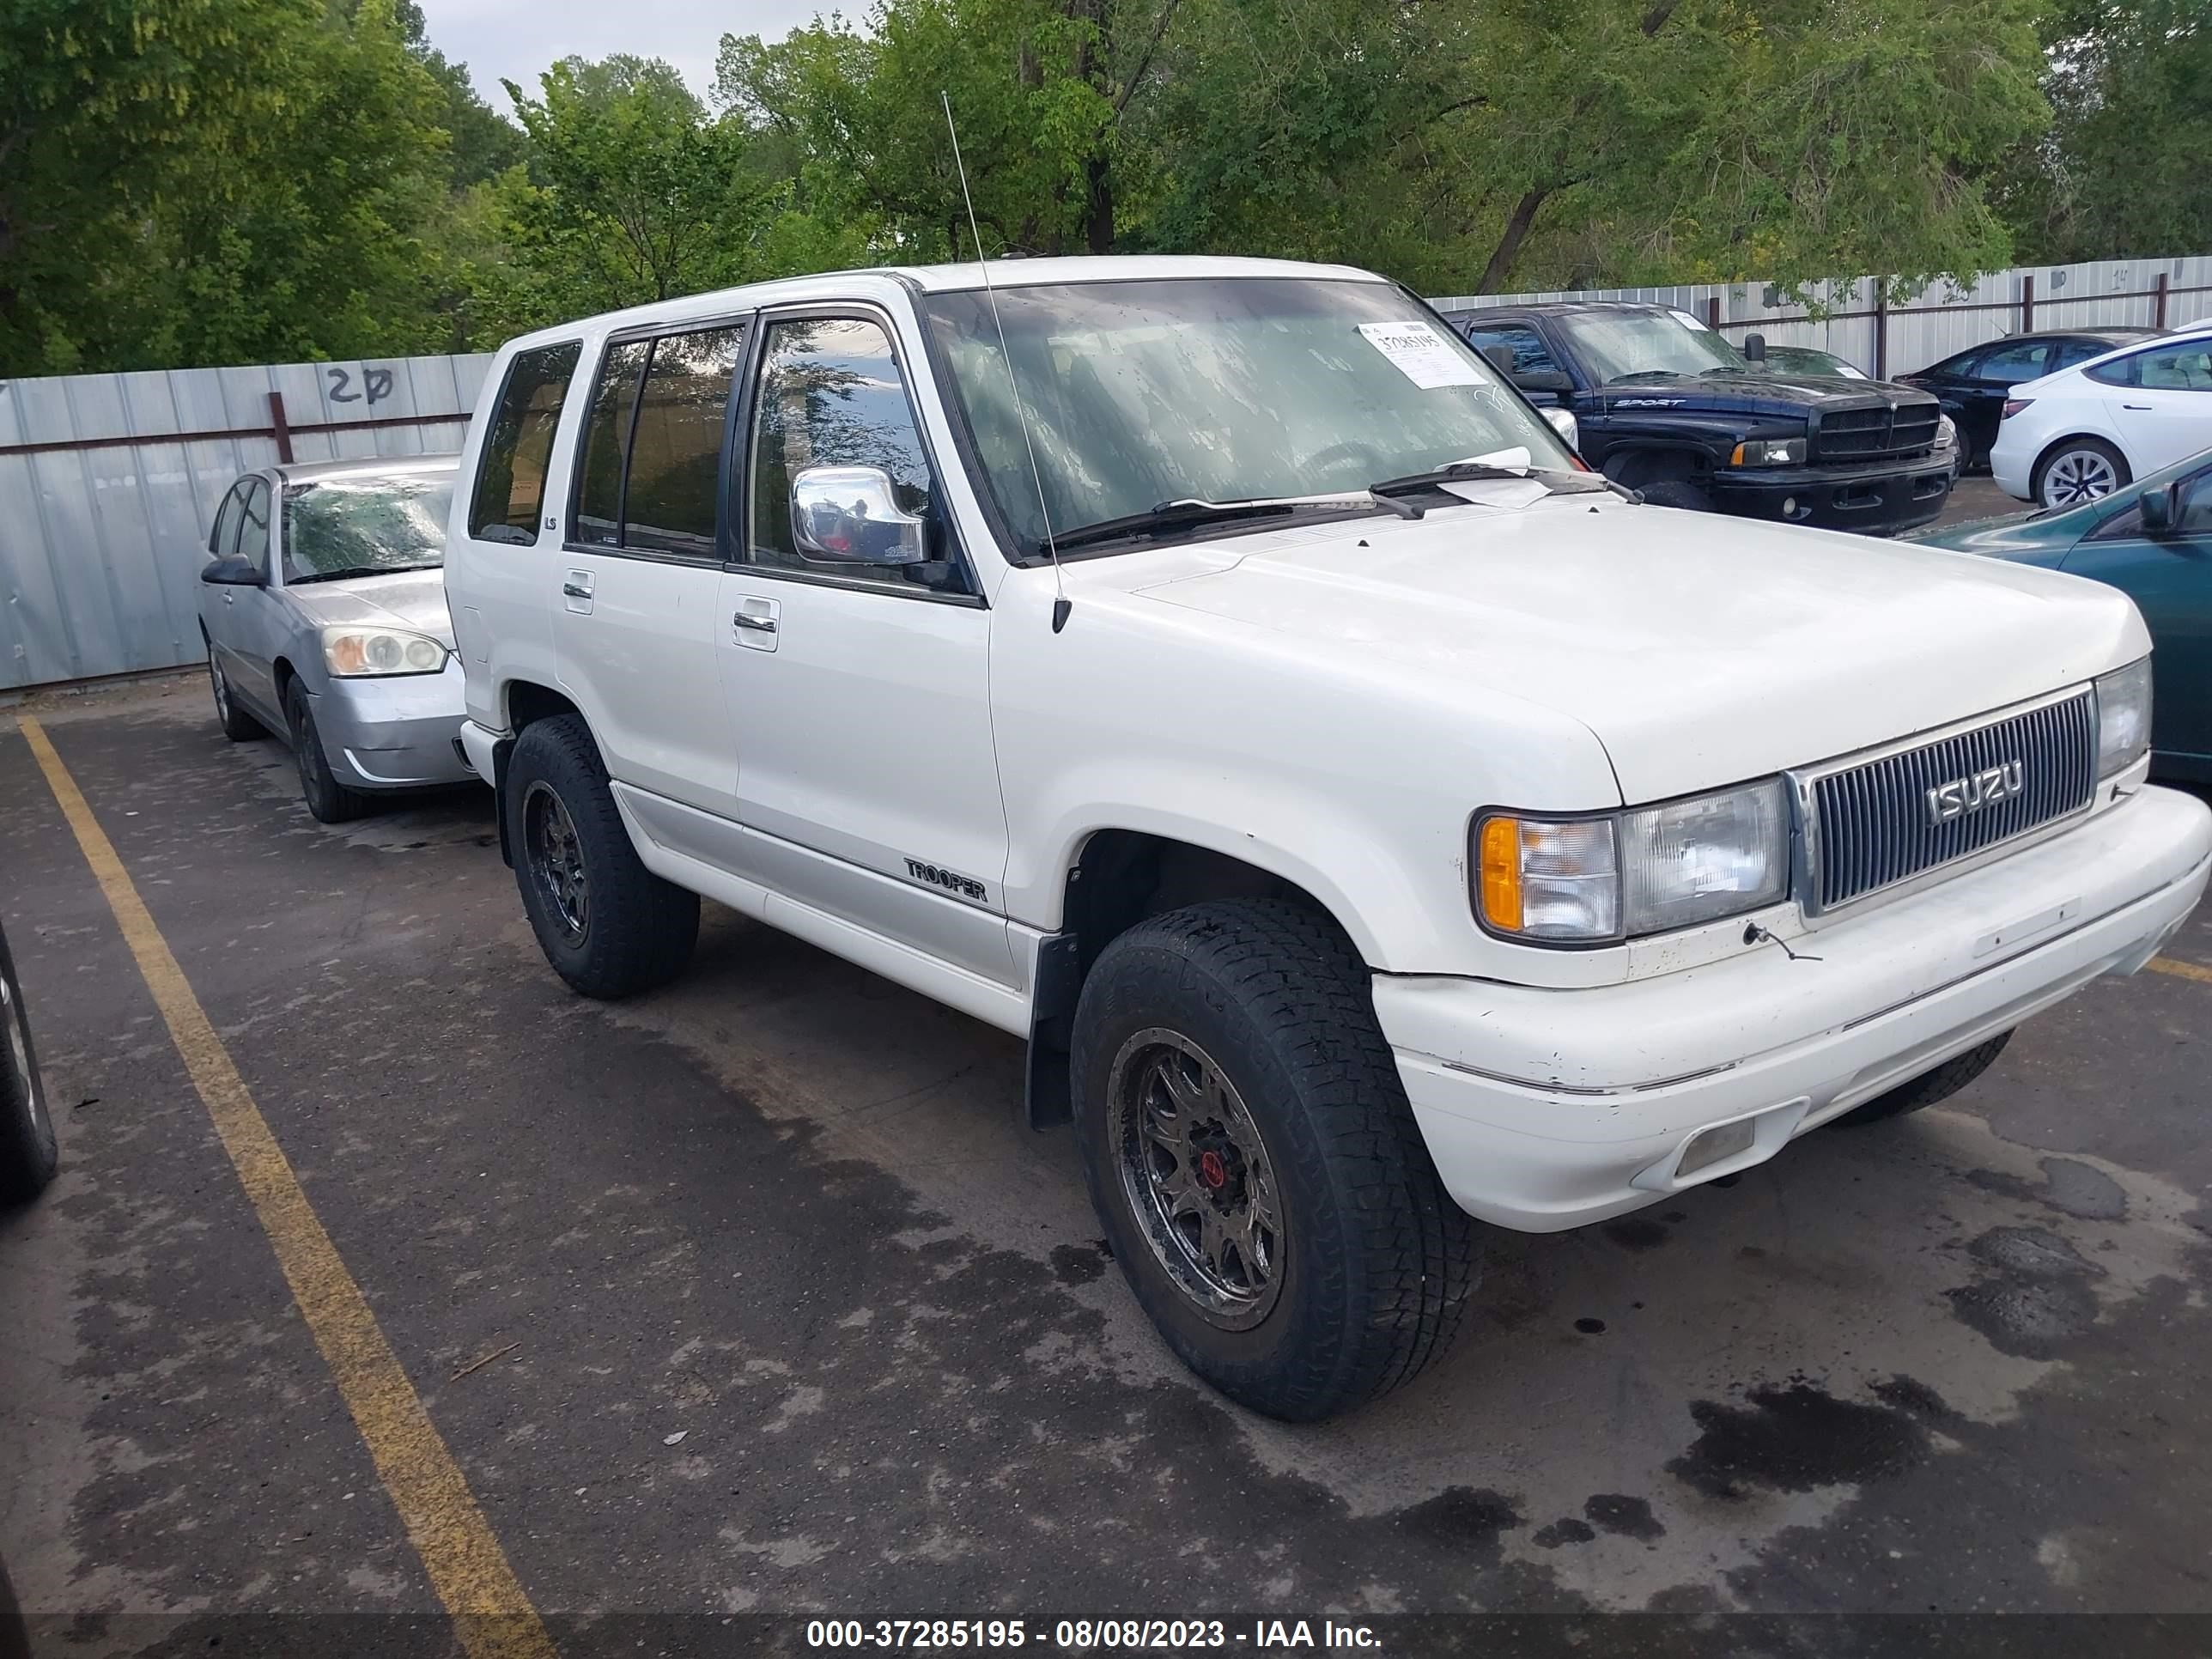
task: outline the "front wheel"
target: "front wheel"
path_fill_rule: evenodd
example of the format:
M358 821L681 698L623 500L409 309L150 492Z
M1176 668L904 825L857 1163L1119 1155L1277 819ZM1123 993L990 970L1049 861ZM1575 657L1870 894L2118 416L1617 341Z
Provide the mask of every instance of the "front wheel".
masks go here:
M0 940L0 1204L26 1204L50 1183L58 1165L56 1129L37 1061L21 987L3 939Z
M617 1000L654 988L679 975L693 953L699 922L698 896L652 873L640 860L612 796L603 762L588 728L579 716L561 716L528 725L515 744L503 782L501 804L523 905L548 961L574 990L595 999Z
M286 687L285 705L291 732L292 748L304 799L312 815L319 822L334 824L359 818L374 809L373 797L340 784L333 772L315 723L310 700L300 682L295 679Z
M1366 969L1328 918L1285 902L1237 901L1197 905L1142 921L1108 945L1086 980L1076 1016L1072 1059L1079 1143L1092 1201L1133 1292L1177 1358L1231 1399L1274 1418L1310 1422L1347 1410L1409 1381L1448 1348L1474 1285L1474 1224L1445 1194L1409 1109L1390 1049L1374 1019Z
M2103 498L2131 482L2131 472L2125 459L2113 446L2094 438L2071 438L2053 447L2038 464L2032 488L2036 501L2046 510L2059 510Z

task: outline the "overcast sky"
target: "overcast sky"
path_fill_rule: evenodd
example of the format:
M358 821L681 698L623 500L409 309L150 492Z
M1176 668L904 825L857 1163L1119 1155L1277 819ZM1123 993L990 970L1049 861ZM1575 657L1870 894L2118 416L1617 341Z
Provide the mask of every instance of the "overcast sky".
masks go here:
M739 0L705 7L692 0L422 0L430 42L451 58L466 62L478 90L503 114L512 111L499 82L506 78L534 93L537 76L555 61L571 55L596 59L618 52L672 62L702 98L711 92L720 40L725 33L777 38L822 12L842 9L848 17L866 12L861 0Z

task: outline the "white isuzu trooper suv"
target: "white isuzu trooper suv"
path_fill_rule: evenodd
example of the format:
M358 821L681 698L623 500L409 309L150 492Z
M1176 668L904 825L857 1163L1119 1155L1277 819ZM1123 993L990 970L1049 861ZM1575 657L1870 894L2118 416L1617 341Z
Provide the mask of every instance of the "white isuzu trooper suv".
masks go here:
M1091 259L842 273L696 296L539 332L507 345L487 382L465 459L445 572L467 687L466 755L498 790L502 842L545 955L579 993L616 999L663 983L685 964L702 894L1029 1040L1030 1121L1073 1123L1100 1218L1135 1294L1180 1358L1231 1397L1283 1419L1319 1419L1407 1380L1444 1348L1474 1285L1475 1222L1542 1231L1603 1220L1761 1161L1822 1122L1884 1117L1946 1097L1987 1067L2017 1024L2099 975L2142 967L2198 901L2212 857L2212 813L2146 781L2150 643L2133 604L2112 588L1997 561L1644 506L1584 470L1550 424L1417 300L1358 270L1233 259Z

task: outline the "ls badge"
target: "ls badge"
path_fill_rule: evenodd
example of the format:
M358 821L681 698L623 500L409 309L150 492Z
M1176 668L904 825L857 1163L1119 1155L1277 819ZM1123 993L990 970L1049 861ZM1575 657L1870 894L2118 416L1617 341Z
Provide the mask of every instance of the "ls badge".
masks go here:
M1978 812L2021 794L2024 787L2024 764L2017 758L1989 769L1930 787L1923 793L1930 823L1938 825Z

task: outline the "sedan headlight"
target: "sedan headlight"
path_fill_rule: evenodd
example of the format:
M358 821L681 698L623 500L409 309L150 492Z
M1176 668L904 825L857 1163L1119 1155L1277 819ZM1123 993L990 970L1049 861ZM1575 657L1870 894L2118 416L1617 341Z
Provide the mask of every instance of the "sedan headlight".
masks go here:
M370 627L343 626L324 629L321 637L327 670L335 678L387 677L438 673L443 670L449 654L446 647L432 637L408 631Z
M1807 457L1807 441L1802 438L1784 439L1751 439L1738 444L1731 453L1730 465L1742 466L1803 465Z
M2099 732L2099 776L2101 780L2124 770L2143 757L2151 744L2153 697L2150 658L2146 658L2100 678L2094 683Z
M1484 927L1506 937L1552 943L1608 943L1671 931L1753 910L1786 898L1790 884L1788 799L1782 780L1774 779L1704 796L1599 817L1560 819L1498 813L1479 818L1474 834L1474 904Z

